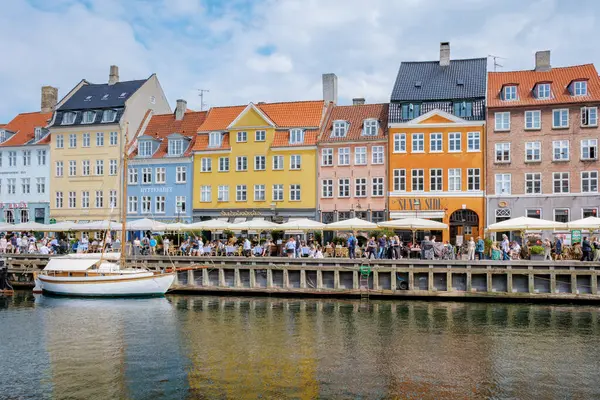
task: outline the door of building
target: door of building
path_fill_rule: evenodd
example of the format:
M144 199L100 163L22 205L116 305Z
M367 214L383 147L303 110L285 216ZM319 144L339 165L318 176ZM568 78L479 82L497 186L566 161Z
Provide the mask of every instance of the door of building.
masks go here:
M472 235L475 239L479 234L478 228L479 226L479 217L475 211L468 209L460 209L462 210L457 210L452 213L449 220L450 242L455 245L466 242ZM456 243L458 238L460 243Z

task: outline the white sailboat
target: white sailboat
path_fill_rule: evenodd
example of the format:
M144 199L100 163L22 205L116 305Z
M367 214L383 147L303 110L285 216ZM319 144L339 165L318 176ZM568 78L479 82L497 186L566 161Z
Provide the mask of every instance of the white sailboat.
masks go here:
M146 268L126 268L126 218L125 201L127 194L127 189L125 176L128 158L126 149L124 145L123 158L121 213L121 241L123 249L120 253L105 253L103 248L102 253L94 254L75 254L52 258L40 274L36 276L34 292L40 292L58 295L99 297L100 296L124 297L133 296L149 296L164 295L172 284L175 278L175 269L171 268L171 272L161 271L152 271ZM128 143L127 132L125 138L125 143Z

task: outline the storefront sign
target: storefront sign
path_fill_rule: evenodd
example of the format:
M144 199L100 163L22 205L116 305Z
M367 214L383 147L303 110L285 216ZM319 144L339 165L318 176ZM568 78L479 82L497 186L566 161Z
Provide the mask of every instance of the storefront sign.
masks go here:
M238 211L222 211L221 210L220 215L224 217L249 217L262 216L261 212L257 210L240 210Z
M508 206L508 202L504 201L500 201L499 203L498 201L498 206L501 208L506 208Z
M5 209L24 209L28 208L28 204L26 202L12 203L4 203L0 202L0 208Z
M392 203L396 203L398 206L398 210L442 210L441 202L441 198L434 198L414 199L410 198L408 199L394 199Z
M148 187L146 188L141 188L140 191L142 193L168 193L172 192L173 187Z
M581 243L581 230L572 230L571 233L571 240L572 244L579 243Z

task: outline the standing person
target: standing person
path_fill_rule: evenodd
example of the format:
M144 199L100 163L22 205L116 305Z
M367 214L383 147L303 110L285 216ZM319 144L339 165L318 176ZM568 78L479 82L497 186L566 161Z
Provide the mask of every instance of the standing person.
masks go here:
M473 261L475 260L475 256L476 244L473 237L470 237L470 239L468 243L468 259L469 261Z
M350 259L354 259L356 258L355 253L356 243L356 239L353 234L350 234L350 235L347 241L347 245L349 253L349 257Z
M387 245L387 239L386 235L384 235L378 239L378 253L377 258L379 259L383 259Z
M133 242L133 255L135 256L139 256L140 254L140 249L141 243L138 237L136 236Z
M78 248L78 251L80 247L81 248L80 252L83 253L87 253L88 251L89 241L87 237L88 236L84 234L81 240L80 245Z
M475 250L477 254L479 260L483 260L484 256L485 243L483 239L479 236L478 236Z
M545 261L548 260L552 261L551 250L552 246L550 240L547 238L546 238L543 243L544 252L544 256L543 260Z
M285 250L288 258L294 258L295 250L295 245L294 240L291 236L286 243L285 246Z
M251 243L247 236L245 238L243 244L243 248L244 254L246 257L250 257L251 255Z
M598 262L596 261L600 261L600 243L596 237L595 237L590 241L592 242L593 254L593 261Z
M0 253L2 254L6 253L8 244L8 242L5 236L3 235L4 236L0 237Z
M591 254L591 250L592 250L590 242L588 239L588 237L584 237L582 243L582 256L581 261L590 261L592 260L590 256Z
M555 255L556 255L555 259L558 260L562 260L562 239L560 236L556 238L555 245Z
M505 260L510 260L510 243L506 234L502 234L503 239L501 245L502 255L502 259Z
M21 238L20 244L21 254L26 254L28 251L29 246L29 242L28 238L26 234L24 234Z
M151 255L155 255L156 253L157 240L153 237L152 236L149 242L150 248L150 253Z
M169 253L170 241L168 237L164 237L163 240L163 255L168 255Z
M367 255L368 259L371 259L371 257L376 258L377 258L377 253L376 255L377 249L377 242L375 241L375 237L370 237L372 238L368 241L367 248Z

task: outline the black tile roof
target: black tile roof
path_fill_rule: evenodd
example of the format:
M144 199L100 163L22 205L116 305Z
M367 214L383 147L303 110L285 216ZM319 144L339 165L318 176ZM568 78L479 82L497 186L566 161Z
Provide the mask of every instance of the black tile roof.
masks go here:
M106 125L115 124L119 123L124 112L124 108L123 107L119 108L113 108L117 113L115 121L111 122L102 122L103 110L96 109L87 111L95 111L95 117L93 122L84 124L82 123L83 117L83 111L76 111L76 117L74 123L69 125L62 125L63 114L68 111L64 110L56 111L53 121L55 121L49 126L53 127L62 126L66 127L77 126L83 126Z
M74 110L112 108L123 107L127 99L144 84L148 80L138 80L119 82L112 85L106 84L90 84L84 85L71 96L57 111ZM108 95L104 100L101 99Z
M451 60L449 66L440 66L439 61L421 62L402 62L396 80L391 97L391 101L419 101L465 99L486 98L487 58L476 58L474 59L465 59Z

